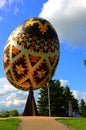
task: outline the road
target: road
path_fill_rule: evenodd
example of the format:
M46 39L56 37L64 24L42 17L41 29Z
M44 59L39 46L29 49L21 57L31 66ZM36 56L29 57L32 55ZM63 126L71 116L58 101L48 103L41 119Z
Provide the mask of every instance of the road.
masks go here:
M26 117L20 117L20 118L22 121L19 126L19 130L72 130L72 129L61 123L55 120L55 117L39 117L35 116L37 117L31 116L33 117L28 117L24 116Z

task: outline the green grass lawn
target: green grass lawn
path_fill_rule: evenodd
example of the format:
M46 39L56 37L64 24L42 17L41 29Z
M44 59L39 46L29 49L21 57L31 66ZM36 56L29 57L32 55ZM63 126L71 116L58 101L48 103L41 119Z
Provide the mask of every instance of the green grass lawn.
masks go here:
M86 118L62 118L58 119L55 119L67 125L68 126L69 126L75 130L86 130Z
M19 122L20 124L21 120L16 118L10 118L8 119L4 119L0 120L0 130L18 130Z

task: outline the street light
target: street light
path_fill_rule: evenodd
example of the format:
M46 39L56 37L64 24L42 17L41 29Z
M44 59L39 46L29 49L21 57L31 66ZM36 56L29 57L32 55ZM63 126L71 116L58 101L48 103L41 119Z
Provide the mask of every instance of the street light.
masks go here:
M51 112L50 99L50 91L49 82L47 82L48 94L48 99L49 111L49 116L51 116Z

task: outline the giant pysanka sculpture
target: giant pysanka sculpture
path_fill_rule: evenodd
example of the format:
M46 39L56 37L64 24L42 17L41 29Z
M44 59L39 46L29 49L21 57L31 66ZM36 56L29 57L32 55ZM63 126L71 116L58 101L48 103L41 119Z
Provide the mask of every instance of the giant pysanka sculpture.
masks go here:
M27 20L23 23L24 24L19 25L11 34L8 39L6 45L4 49L3 61L4 65L4 70L7 78L13 86L14 86L19 89L26 91L28 91L32 85L33 90L37 89L44 86L50 80L54 73L59 59L59 42L57 34L54 28L47 20L40 18L31 18Z

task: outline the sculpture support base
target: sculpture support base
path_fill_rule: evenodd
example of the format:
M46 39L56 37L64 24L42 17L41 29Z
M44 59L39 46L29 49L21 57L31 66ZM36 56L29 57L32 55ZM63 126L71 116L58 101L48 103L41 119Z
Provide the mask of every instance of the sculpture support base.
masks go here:
M29 95L28 96L25 108L23 114L23 116L37 116L37 110L35 101L33 93L33 89L34 88L30 87Z

